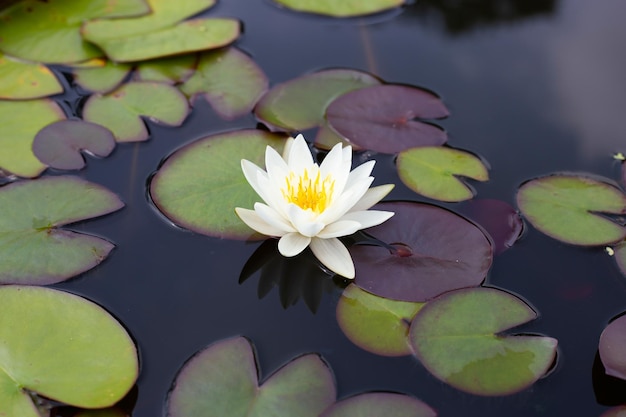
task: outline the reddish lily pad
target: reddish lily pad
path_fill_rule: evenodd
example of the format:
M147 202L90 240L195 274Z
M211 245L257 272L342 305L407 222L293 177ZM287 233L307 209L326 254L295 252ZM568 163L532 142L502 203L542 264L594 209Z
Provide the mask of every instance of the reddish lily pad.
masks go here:
M337 321L344 334L355 344L363 349L379 355L388 356L400 356L412 354L407 338L410 323L414 317L424 305L424 303L407 302L388 299L371 294L354 285L349 285L343 292L337 306Z
M106 61L105 65L98 67L84 67L74 68L73 71L76 83L85 89L90 91L104 93L108 92L116 88L126 77L132 68L131 65L115 63L111 61Z
M422 302L453 289L477 286L483 281L492 262L492 247L490 241L477 226L460 216L440 207L421 203L398 202L376 204L376 209L394 212L394 216L381 225L368 229L367 232L391 247L368 245L354 245L349 249L355 261L356 275L355 283L365 290L380 296L397 300Z
M178 89L170 85L153 82L133 82L122 85L119 89L106 95L95 94L90 97L83 108L83 118L87 121L104 126L112 131L118 142L143 141L149 139L149 133L140 116L148 117L152 121L158 122L170 126L180 126L185 119L189 111L187 99Z
M197 70L181 87L181 91L186 95L192 98L197 95L203 95L219 115L228 120L236 118L250 112L261 96L267 91L268 85L267 77L259 66L247 55L233 47L203 54L200 59Z
M459 207L459 212L483 227L490 235L494 243L494 254L499 254L513 246L515 242L519 239L523 231L523 222L518 212L509 204L503 201L490 199L469 200L465 205Z
M377 85L353 91L342 95L329 104L326 110L326 117L330 126L343 137L363 148L383 153L397 153L413 147L441 145L447 141L447 133L439 127L424 122L425 119L435 119L447 117L449 112L439 97L432 92L415 87L402 85Z
M436 417L436 412L430 407L418 399L402 394L387 392L377 392L361 394L339 401L322 413L319 417L351 417L364 416L407 417Z
M601 245L613 243L626 238L626 228L611 220L602 214L626 214L626 195L618 188L608 183L580 175L563 175L541 177L524 183L519 189L517 195L517 203L522 213L531 223L536 228L549 236L567 243L581 245Z
M0 189L0 243L0 284L11 283L44 285L61 281L93 268L106 258L115 245L101 238L58 228L61 226L110 213L122 208L123 204L116 195L100 186L75 177L60 176L15 182L5 186Z
M249 341L241 336L215 343L193 356L183 367L177 377L173 389L170 393L167 406L169 417L214 417L279 416L318 417L320 413L335 401L335 386L332 374L325 362L316 354L303 355L289 362L268 378L259 387L259 380L254 352Z
M599 346L599 353L607 375L626 380L626 316L621 316L613 321L605 328L600 337Z
M436 377L460 390L479 395L506 395L523 390L545 375L553 363L556 355L557 341L551 337L523 335L518 336L502 335L503 331L537 318L536 312L520 299L501 290L481 287L454 291L444 294L428 303L412 321L409 337L416 355L428 370Z
M278 3L289 8L297 11L331 16L336 17L348 17L361 16L380 12L398 7L404 4L405 0L369 0L347 1L295 0L274 0Z
M342 94L357 89L381 83L379 79L365 72L347 69L334 69L321 71L303 76L272 87L269 92L262 97L255 109L256 117L272 130L301 131L324 124L324 114L329 103Z
M85 164L81 151L85 150L98 157L107 157L115 147L115 138L109 130L102 126L87 122L75 120L63 120L51 124L42 129L35 137L33 144L33 153L43 163L53 168L65 170L74 170L83 168Z
M18 61L0 53L0 99L29 99L46 97L63 92L63 88L53 73L46 66L36 63L30 63Z

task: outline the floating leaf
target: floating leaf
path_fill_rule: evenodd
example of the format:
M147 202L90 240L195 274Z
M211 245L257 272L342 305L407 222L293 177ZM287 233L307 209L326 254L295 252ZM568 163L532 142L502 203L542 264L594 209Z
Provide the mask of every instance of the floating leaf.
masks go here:
M527 388L546 373L555 359L557 342L554 338L539 336L504 336L501 332L535 319L538 315L519 298L505 292L491 288L474 288L449 292L428 303L416 316L411 326L409 337L417 357L434 376L458 389L478 395L507 395Z
M46 99L18 101L0 101L0 159L0 169L7 171L22 177L35 177L45 170L46 166L39 161L32 152L32 144L37 132L50 123L65 119L63 111L54 101Z
M332 16L335 17L349 17L366 15L380 12L398 7L404 4L405 0L375 0L341 1L299 0L274 0L278 3L291 9L302 12L312 13Z
M184 81L194 73L198 59L197 54L184 55L157 59L141 63L137 66L136 75L136 79L142 81L156 81L171 84L175 84Z
M447 139L446 133L439 127L422 122L421 120L447 117L449 112L438 96L431 92L416 87L400 85L376 85L344 94L334 100L326 110L326 117L330 126L343 137L363 148L383 153L397 153L410 148L421 146L432 146L444 144Z
M284 143L285 136L257 130L243 130L206 137L180 148L165 161L151 181L150 190L151 196L156 206L162 213L176 224L199 233L211 236L244 239L250 238L255 233L236 216L234 207L251 207L260 199L244 178L241 167L241 159L247 159L263 167L266 146L272 146L280 152Z
M57 169L70 170L81 169L86 164L80 151L85 150L96 156L105 157L109 155L115 147L115 138L109 130L99 125L87 122L75 120L63 120L51 124L42 129L35 137L33 144L33 153L44 164Z
M112 243L97 237L57 228L68 224L103 215L120 209L124 205L117 196L102 187L75 177L45 177L40 179L16 182L0 188L0 279L0 283L36 284L41 285L58 282L91 269L105 259L114 246Z
M336 132L325 123L323 123L319 128L316 136L314 142L315 147L320 149L329 150L337 143L342 143L342 146L351 146L353 150L360 150L360 147L348 141Z
M442 147L421 147L404 150L397 157L397 169L400 178L405 185L417 193L433 199L449 202L457 202L473 198L474 194L473 190L458 177L461 176L481 181L488 181L487 167L475 156L467 152L455 149Z
M626 241L624 241L617 245L614 249L614 255L618 266L624 275L626 275Z
M228 48L223 50L202 54L197 71L181 87L181 92L190 97L202 94L219 115L228 120L241 116L250 112L261 96L266 92L268 85L267 77L254 61L242 52L234 48Z
M354 245L349 248L354 259L356 271L356 284L367 291L388 298L407 301L424 301L450 290L479 285L486 275L492 261L492 248L489 240L478 227L465 219L445 209L427 204L404 202L394 202L375 205L376 209L394 212L394 216L381 225L366 230L368 233L390 246L389 247L374 245Z
M626 316L621 316L610 323L603 331L600 337L599 346L599 354L605 369L606 374L618 378L626 380Z
M517 194L517 203L523 215L539 230L549 236L567 243L582 245L601 245L619 241L626 237L626 228L619 225L599 213L621 214L626 213L626 195L619 189L607 183L582 176L566 175L554 175L539 178L527 182L520 187Z
M61 93L63 92L63 88L53 73L44 65L33 63L20 62L0 53L0 99L28 99L39 98Z
M261 98L255 109L256 116L269 127L275 130L300 131L315 127L324 123L324 115L327 105L337 97L349 91L380 83L379 79L367 73L359 71L346 69L335 69L322 71L303 76L275 86Z
M52 63L70 63L87 60L101 55L101 51L89 43L82 40L80 33L80 26L87 20L95 18L107 18L127 16L135 16L147 13L151 10L143 0L118 0L114 2L107 0L92 0L88 1L78 0L24 0L13 5L0 12L0 50L13 56L32 61Z
M85 89L91 91L105 93L115 89L125 78L132 68L131 65L115 63L111 61L106 61L105 65L100 67L88 67L74 68L73 71L76 83Z
M401 394L386 392L378 392L361 394L339 401L321 414L320 417L346 417L369 416L402 417L434 417L437 415L434 410L419 400L409 396Z
M400 356L412 354L407 337L410 323L417 312L423 307L424 303L407 302L388 299L371 294L354 285L349 285L343 292L337 306L337 322L346 336L355 344L363 349L379 355L390 356Z
M106 95L92 95L85 104L83 111L83 118L88 121L105 126L113 132L118 142L143 141L148 139L149 135L145 125L140 116L149 117L151 121L155 121L171 126L179 126L185 119L189 110L187 101L183 94L176 88L166 84L151 82L133 82L122 85L119 89Z
M0 382L0 415L27 417L40 417L28 392L78 407L97 408L110 406L123 398L135 383L138 373L138 362L136 348L124 328L112 316L99 306L78 296L47 288L23 286L1 286L0 291Z
M237 337L215 343L192 357L183 367L178 375L168 400L168 415L172 417L212 417L279 416L318 417L321 412L335 401L335 387L333 377L325 362L317 355L310 354L299 357L286 364L272 375L259 387L256 363L253 350L248 340L242 337Z

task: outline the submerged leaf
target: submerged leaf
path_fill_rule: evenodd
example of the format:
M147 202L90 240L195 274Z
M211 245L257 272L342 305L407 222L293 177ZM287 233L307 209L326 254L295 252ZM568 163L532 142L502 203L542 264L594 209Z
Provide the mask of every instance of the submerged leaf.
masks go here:
M0 99L29 99L45 97L64 92L63 88L53 73L46 66L36 63L30 63L18 61L0 53Z
M335 17L350 17L366 15L380 12L398 7L404 4L405 0L376 0L338 1L326 0L322 1L318 0L274 0L278 3L291 9L302 12L312 13L332 16Z
M599 354L605 369L606 374L618 378L626 380L626 316L621 316L610 323L603 331L600 337L599 346Z

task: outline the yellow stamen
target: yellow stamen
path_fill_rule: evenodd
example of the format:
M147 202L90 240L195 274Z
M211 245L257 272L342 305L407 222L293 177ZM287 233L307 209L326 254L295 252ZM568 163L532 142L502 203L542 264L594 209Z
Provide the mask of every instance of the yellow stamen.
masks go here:
M310 178L308 170L306 168L301 175L297 176L292 172L285 178L286 182L286 186L282 191L284 198L289 202L297 205L304 210L311 210L318 214L324 211L328 206L332 198L335 182L329 174L322 180L320 171L316 170L315 178Z

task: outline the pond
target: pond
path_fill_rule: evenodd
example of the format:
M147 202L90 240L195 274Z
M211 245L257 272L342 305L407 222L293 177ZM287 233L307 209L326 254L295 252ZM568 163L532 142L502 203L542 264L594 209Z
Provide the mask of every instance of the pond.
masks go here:
M365 351L346 338L336 318L336 306L348 281L322 273L310 278L291 264L277 262L241 281L242 270L261 243L210 237L178 227L155 207L149 188L153 176L171 154L183 146L210 135L242 129L264 128L252 111L228 121L218 115L203 97L197 99L183 124L175 128L148 121L149 141L120 143L107 158L86 157L86 168L69 174L102 185L120 197L126 207L107 216L72 224L69 229L107 238L116 246L104 262L74 278L48 286L93 300L119 320L131 336L139 351L140 371L135 387L117 412L136 417L167 415L166 402L174 381L184 363L197 352L221 340L243 334L254 344L262 380L293 358L309 352L319 353L331 368L337 383L337 399L369 391L401 392L421 399L442 417L462 415L501 416L600 415L613 406L626 404L626 382L605 375L598 356L599 336L613 318L626 311L626 278L605 248L612 245L580 246L563 243L539 231L525 218L523 235L511 248L495 256L483 285L500 289L524 299L539 315L515 328L511 333L548 336L558 340L557 359L545 377L519 392L498 397L469 394L437 379L414 356L386 357ZM462 2L423 0L365 17L337 18L295 12L269 1L222 0L202 15L240 19L244 29L233 45L250 56L268 77L270 87L322 70L343 68L368 72L389 83L421 87L439 94L451 115L435 122L447 131L449 146L476 154L489 168L489 181L470 181L478 199L499 199L517 208L516 195L522 182L557 172L585 173L624 182L622 167L614 155L626 151L625 130L621 119L626 108L624 3L617 0L595 3L582 0L482 0ZM396 184L384 201L428 202L464 214L468 203L441 202L416 193L399 180L395 155L365 150L354 154L355 165L375 158L374 185ZM88 92L75 84L67 66L52 65L67 91L53 96L68 114L82 115ZM74 416L81 412L76 408L58 406L51 415ZM68 175L66 171L48 169L42 176ZM309 142L316 136L313 128L302 131Z

